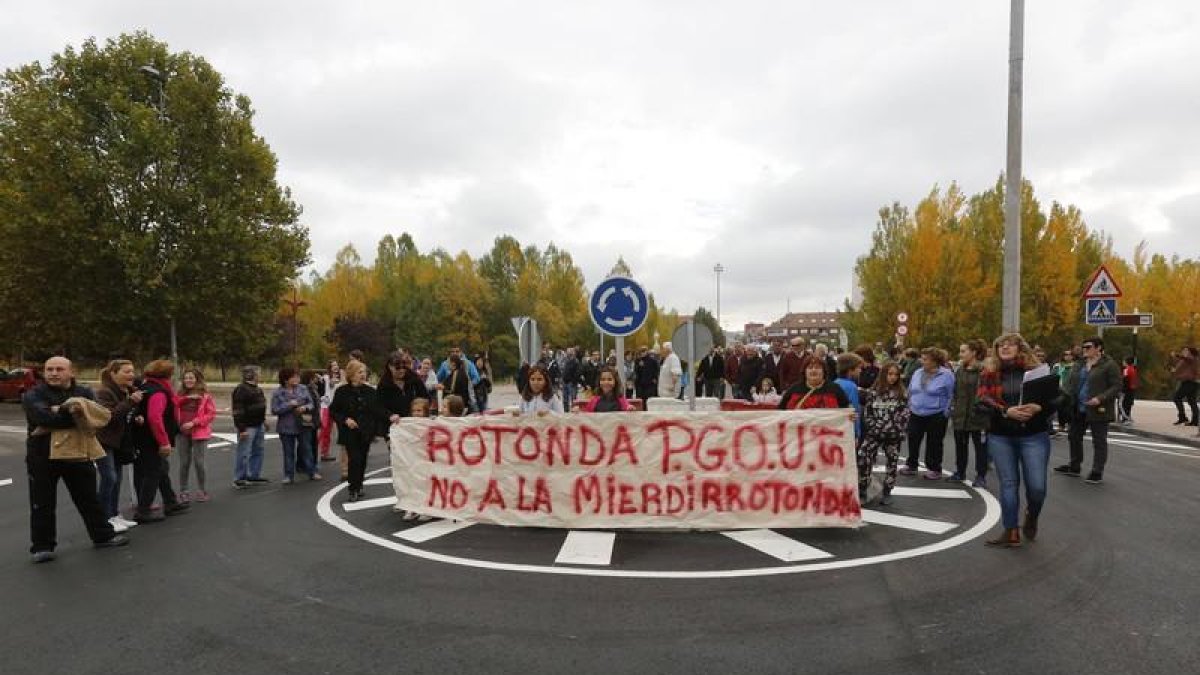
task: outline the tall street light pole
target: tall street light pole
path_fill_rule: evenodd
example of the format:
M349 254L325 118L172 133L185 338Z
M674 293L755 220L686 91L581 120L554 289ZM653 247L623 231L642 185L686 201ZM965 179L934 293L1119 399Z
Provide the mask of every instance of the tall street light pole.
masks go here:
M168 121L165 100L165 86L167 79L166 74L151 65L144 65L139 68L139 72L157 83L158 87L157 107L159 120L164 124ZM180 365L177 344L176 319L174 311L170 311L168 315L170 326L170 336L171 358L176 367L176 373L180 372ZM160 191L162 186L161 158L158 172L157 170ZM163 214L160 210L159 216L160 226Z
M721 327L721 307L720 282L721 274L726 270L721 263L717 263L713 269L716 279L716 317L718 326Z
M1010 39L1006 179L1005 202L1005 237L1002 297L1002 322L1004 332L1016 332L1020 330L1021 275L1021 224L1022 154L1023 38L1024 12L1024 0L1011 0L1010 13Z

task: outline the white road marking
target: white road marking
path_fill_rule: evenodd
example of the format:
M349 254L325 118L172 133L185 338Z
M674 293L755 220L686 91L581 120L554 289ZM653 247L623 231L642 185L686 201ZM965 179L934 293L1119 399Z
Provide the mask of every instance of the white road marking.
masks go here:
M914 548L866 557L791 565L723 570L693 571L669 570L635 570L508 563L436 553L404 544L367 531L351 523L336 512L333 506L333 498L347 486L340 485L327 491L318 502L316 509L320 518L330 525L359 540L421 559L472 568L500 571L578 576L593 576L619 578L692 579L727 579L815 572L864 566L914 558L948 550L972 541L983 535L1000 522L1000 506L996 498L987 490L976 490L984 502L985 510L983 517L970 528L945 539ZM390 466L372 471L369 476L389 470Z
M941 534L955 528L958 524L906 516L867 509L862 509L863 522L918 531L934 534Z
M233 433L215 432L211 435L215 438L219 438L232 444L236 444L238 441L238 433ZM279 435L274 433L266 433L264 436L264 441L274 440L279 438Z
M612 553L615 542L615 533L611 532L577 531L572 530L568 532L563 544L555 560L555 564L610 565Z
M370 499L355 502L349 502L344 504L345 511L356 511L389 506L393 505L397 503L397 497L392 496L380 498Z
M393 484L393 479L389 478L373 478L364 480L364 485L374 485Z
M13 484L13 479L9 478L11 479L0 479L0 487L1 487Z
M1196 454L1189 454L1157 449L1152 447L1148 447L1128 445L1126 441L1111 441L1109 445L1116 445L1132 449L1142 450L1161 454L1194 459L1200 459L1200 455Z
M903 487L897 487L893 489L892 494L896 496L919 497L953 499L971 499L970 493L964 490L954 489L921 488Z
M209 444L208 448L213 449L231 447L235 444L225 441L220 442L212 443Z
M1138 440L1121 438L1121 439L1112 440L1111 442L1128 444L1136 446L1145 446L1161 448L1182 449L1190 449L1191 446L1181 445L1162 441L1142 440Z
M415 543L424 543L434 539L471 526L475 523L465 521L445 520L438 520L396 532L391 536Z
M796 562L834 557L831 553L808 545L769 529L732 531L722 532L724 536L785 562Z
M28 432L27 427L20 427L14 426L0 425L0 432L7 433L14 433L27 434Z

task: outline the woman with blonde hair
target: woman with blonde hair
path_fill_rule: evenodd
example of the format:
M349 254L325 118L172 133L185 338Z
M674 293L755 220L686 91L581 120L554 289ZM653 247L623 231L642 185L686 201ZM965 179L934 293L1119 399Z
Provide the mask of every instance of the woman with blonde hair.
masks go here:
M980 375L978 401L988 412L990 417L987 450L995 465L1000 482L1000 497L1003 529L999 536L986 542L990 546L1012 548L1021 546L1023 533L1026 540L1033 541L1038 535L1038 519L1046 497L1047 471L1050 453L1050 421L1059 390L1058 379L1037 357L1022 336L1016 333L1000 335L993 343L992 358ZM1018 530L1021 481L1025 483L1026 507L1024 525Z
M388 413L379 400L375 389L366 383L367 369L361 361L352 360L345 367L346 383L338 388L330 405L330 413L338 426L338 443L344 447L348 460L347 478L350 502L357 502L362 496L365 470L370 446L376 436L384 434L388 426Z
M95 434L107 455L96 462L100 477L98 496L107 516L115 531L119 533L137 525L136 521L127 520L120 515L119 500L123 467L134 460L136 453L129 430L144 395L133 387L136 371L132 361L118 359L110 362L101 373L101 385L95 392L97 401L111 412L110 422Z

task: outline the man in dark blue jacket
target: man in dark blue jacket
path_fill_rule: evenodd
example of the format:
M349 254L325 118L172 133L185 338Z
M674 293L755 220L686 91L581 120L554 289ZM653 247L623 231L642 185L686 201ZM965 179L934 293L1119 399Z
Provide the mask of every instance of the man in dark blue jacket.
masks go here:
M128 543L128 538L116 533L106 517L98 498L96 471L92 462L50 459L52 431L76 428L76 421L69 406L63 404L69 399L76 397L94 399L93 391L75 383L71 362L65 358L53 357L44 364L44 380L21 397L28 424L27 451L26 457L31 515L31 553L34 564L55 560L57 482L62 479L87 528L90 537L97 548L118 547Z

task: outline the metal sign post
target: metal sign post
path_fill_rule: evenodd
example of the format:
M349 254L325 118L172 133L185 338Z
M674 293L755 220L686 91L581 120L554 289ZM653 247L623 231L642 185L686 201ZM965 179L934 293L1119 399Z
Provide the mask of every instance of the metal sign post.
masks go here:
M696 324L692 319L676 328L671 339L675 354L682 360L686 360L689 364L688 369L689 374L694 368L698 359L711 350L713 345L713 334L706 324ZM695 411L695 383L692 382L688 392L689 410Z

